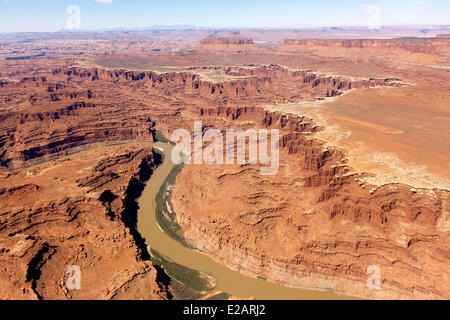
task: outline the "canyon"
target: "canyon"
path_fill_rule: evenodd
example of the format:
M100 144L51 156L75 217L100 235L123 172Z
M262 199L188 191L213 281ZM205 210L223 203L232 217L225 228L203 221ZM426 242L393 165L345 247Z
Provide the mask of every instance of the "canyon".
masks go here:
M445 37L416 40L365 40L287 39L275 46L259 46L242 31L238 38L229 35L201 40L193 36L174 52L168 50L133 53L121 48L107 55L94 53L67 57L66 53L23 60L1 60L0 87L0 241L1 251L0 284L3 299L173 299L164 270L153 264L144 238L136 231L138 200L146 182L161 162L161 156L151 147L161 134L167 137L178 127L192 130L194 121L202 120L203 129L280 129L280 171L274 176L260 176L258 165L185 165L172 188L171 206L182 238L188 246L241 273L285 286L328 290L370 299L448 299L450 295L448 276L450 232L449 223L450 184L448 143L450 137L448 53L450 46ZM82 267L82 290L72 292L65 287L66 271L71 264ZM375 265L381 269L381 290L371 290L366 286L368 267ZM175 46L167 32L162 39L154 39L153 47Z

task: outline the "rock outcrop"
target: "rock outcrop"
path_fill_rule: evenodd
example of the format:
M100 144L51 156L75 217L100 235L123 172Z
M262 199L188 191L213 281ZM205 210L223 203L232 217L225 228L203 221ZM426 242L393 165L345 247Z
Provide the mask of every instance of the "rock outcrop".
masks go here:
M86 153L51 161L42 165L16 171L3 176L0 183L0 240L1 262L0 275L1 299L120 299L132 297L136 299L166 299L171 296L164 284L160 282L158 272L148 259L148 253L133 224L136 219L136 206L135 199L139 194L141 186L148 178L160 160L149 147L131 145L110 148L105 152L100 148ZM69 266L80 267L80 288L75 290L67 286Z
M385 57L404 62L409 62L425 64L435 64L446 61L444 57L438 54L433 44L432 40L420 39L355 39L339 40L317 39L308 39L300 40L286 39L280 49L285 52L308 51L327 57L339 57L339 56L372 58L375 57Z
M440 281L434 276L447 277L449 251L449 216L450 192L445 190L414 189L407 185L393 184L376 187L362 182L363 173L353 172L342 151L323 147L323 142L314 139L315 126L311 119L266 112L259 109L229 109L225 110L201 110L204 127L217 127L219 123L232 127L252 122L258 128L276 128L281 130L280 172L273 176L259 177L259 166L245 165L217 166L205 165L185 166L173 190L173 208L177 216L177 222L184 231L184 238L192 246L231 268L253 277L262 277L283 285L330 289L369 298L448 299L450 295L448 280ZM381 290L371 290L366 285L369 276L366 272L370 266L378 266L381 272Z
M261 49L256 45L254 44L252 39L234 38L209 38L200 40L196 47L196 50L203 51L255 51Z

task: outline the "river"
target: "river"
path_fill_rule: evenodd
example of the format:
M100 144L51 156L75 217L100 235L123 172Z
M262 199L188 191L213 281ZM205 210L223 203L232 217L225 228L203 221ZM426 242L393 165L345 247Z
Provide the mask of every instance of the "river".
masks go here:
M154 145L159 149L162 150L165 155L163 163L157 168L148 182L139 201L138 222L138 230L145 239L147 245L170 260L188 268L206 273L216 278L216 288L233 296L241 298L245 298L252 297L258 300L314 300L319 299L323 300L348 299L355 299L351 297L328 291L305 289L291 288L278 285L269 282L262 279L252 278L230 269L201 253L186 247L165 233L159 226L156 217L156 196L162 185L169 174L174 167L170 157L171 147L169 144L159 142Z

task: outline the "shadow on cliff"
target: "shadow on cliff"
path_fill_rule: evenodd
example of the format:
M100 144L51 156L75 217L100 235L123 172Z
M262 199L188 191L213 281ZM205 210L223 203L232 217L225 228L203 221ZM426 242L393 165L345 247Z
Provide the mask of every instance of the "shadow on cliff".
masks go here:
M139 205L138 200L141 196L147 182L153 173L155 168L162 164L163 158L161 154L154 152L153 155L153 161L149 161L149 159L143 159L140 165L138 174L130 180L129 184L125 193L125 197L123 201L124 209L121 215L121 219L125 225L130 231L138 248L140 259L144 261L150 261L151 259L145 240L139 232L137 226ZM168 299L172 299L173 296L169 288L171 281L170 277L165 273L164 269L154 264L153 265L157 273L157 277L156 281L167 294ZM115 196L111 194L105 194L102 200L113 201Z
M162 162L162 157L157 153L153 153L153 163L147 159L143 159L140 165L138 174L130 180L123 201L124 209L121 215L121 219L124 223L126 227L128 227L139 249L140 258L143 260L150 260L150 257L145 240L138 231L137 226L139 205L138 200L141 196L147 182L150 178L153 172L155 167L159 166Z

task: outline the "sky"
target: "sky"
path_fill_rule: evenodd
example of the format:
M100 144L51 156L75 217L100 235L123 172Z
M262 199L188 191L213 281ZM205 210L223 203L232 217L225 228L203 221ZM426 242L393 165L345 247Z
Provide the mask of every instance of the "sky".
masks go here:
M51 32L66 29L96 30L138 28L144 28L156 25L193 25L199 27L276 28L327 26L355 26L420 24L418 25L439 24L450 25L450 0L278 0L155 0L0 0L0 32Z

